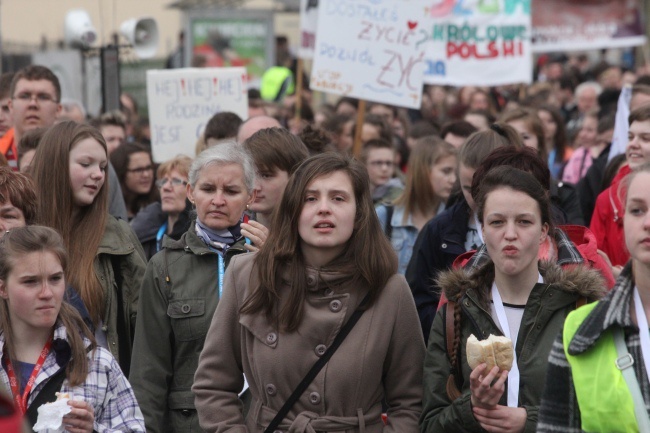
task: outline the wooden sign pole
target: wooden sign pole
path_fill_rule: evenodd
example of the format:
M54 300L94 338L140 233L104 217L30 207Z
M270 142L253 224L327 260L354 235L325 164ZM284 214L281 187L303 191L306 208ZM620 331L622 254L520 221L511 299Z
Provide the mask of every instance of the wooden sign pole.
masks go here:
M299 127L301 120L302 97L303 83L303 59L298 57L297 61L296 76L296 89L295 96L296 94L295 105L295 118L296 126Z
M359 159L362 147L362 142L361 138L362 134L362 129L365 117L366 107L366 101L362 99L359 103L357 111L357 117L356 124L354 141L353 150L353 156Z

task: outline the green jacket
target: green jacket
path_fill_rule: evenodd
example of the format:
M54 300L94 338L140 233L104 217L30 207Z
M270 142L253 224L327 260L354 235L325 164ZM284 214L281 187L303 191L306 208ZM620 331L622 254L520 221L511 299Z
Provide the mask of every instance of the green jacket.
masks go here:
M213 251L196 235L194 222L177 242L165 236L163 243L163 249L152 258L148 264L141 290L141 300L138 313L130 380L144 416L147 432L200 432L191 388L206 334L219 300L218 255ZM226 250L225 267L234 255L246 252L243 239Z
M479 432L483 431L473 414L470 401L469 377L471 370L467 362L465 348L468 337L473 334L480 340L487 338L489 334L504 335L490 315L489 293L494 277L494 264L490 261L471 275L464 269L453 270L442 273L437 282L449 299L459 302L461 310L460 364L463 373L456 383L462 395L452 402L447 395L446 386L452 367L447 353L445 326L446 308L441 308L436 315L432 327L424 365L424 386L423 409L420 425L422 433L455 432ZM535 432L540 401L545 379L549 353L552 345L559 332L568 313L574 309L579 298L585 297L589 300L599 299L605 291L605 284L597 271L581 267L564 270L555 263L540 263L540 272L544 278L544 283L535 285L530 295L524 311L515 350L521 377L520 382L519 405L527 410L526 432ZM506 406L507 392L503 392L500 404Z
M111 353L119 362L122 369L127 372L131 354L132 338L135 328L135 320L138 304L140 288L146 265L146 260L140 243L128 223L109 215L107 219L104 235L99 245L96 258L94 262L94 268L104 292L105 308L102 318L103 327ZM122 298L123 306L121 316L119 318L118 289Z

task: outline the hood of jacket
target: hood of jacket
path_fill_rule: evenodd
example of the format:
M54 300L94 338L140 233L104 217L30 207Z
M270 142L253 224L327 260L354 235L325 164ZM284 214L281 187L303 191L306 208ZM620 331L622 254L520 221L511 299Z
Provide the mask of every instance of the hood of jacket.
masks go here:
M576 266L564 269L555 262L539 261L539 270L544 279L544 284L553 286L558 289L567 293L586 298L591 301L602 298L606 292L606 285L599 272L584 266ZM468 290L473 289L477 291L491 287L494 280L494 263L490 260L475 271L466 268L454 269L440 273L437 279L437 283L447 298L453 301L457 301L463 297Z

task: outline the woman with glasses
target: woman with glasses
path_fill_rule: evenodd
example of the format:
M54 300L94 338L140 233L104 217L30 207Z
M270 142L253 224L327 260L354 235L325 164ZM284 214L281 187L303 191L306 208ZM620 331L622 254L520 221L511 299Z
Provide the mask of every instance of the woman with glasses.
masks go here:
M210 322L221 296L225 270L233 256L246 252L241 226L246 208L254 202L255 167L247 151L235 142L227 142L206 150L199 154L190 167L186 192L196 211L196 218L179 240L163 238L162 250L151 259L147 268L141 290L130 380L143 413L148 432L174 431L179 432L200 432L191 387Z
M445 209L446 203L456 179L457 151L452 145L435 136L429 136L418 139L409 159L409 169L406 180L406 187L400 196L391 203L380 205L376 209L382 228L391 241L392 245L398 256L399 262L398 273L404 274L410 260L415 242L420 231L427 222Z
M110 156L111 163L115 169L119 180L127 210L129 222L145 207L159 199L158 189L154 187L154 168L151 156L150 150L143 145L135 143L126 143L113 151Z
M163 163L157 168L157 179L155 183L160 195L160 200L149 205L140 211L131 222L131 226L138 237L142 245L148 260L161 249L164 235L168 236L172 239L177 240L186 232L190 225L190 218L191 204L187 198L186 189L188 182L188 175L192 161L188 156L180 155Z

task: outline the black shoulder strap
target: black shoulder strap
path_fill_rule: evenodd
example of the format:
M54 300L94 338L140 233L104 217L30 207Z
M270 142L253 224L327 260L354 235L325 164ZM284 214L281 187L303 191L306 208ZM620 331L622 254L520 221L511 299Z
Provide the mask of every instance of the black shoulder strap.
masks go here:
M394 206L392 205L385 205L387 211L386 216L386 220L384 230L385 234L390 241L392 238L392 226L391 222L394 211Z
M309 385L332 356L358 321L365 310L363 308L368 301L370 294L368 293L363 299L346 324L341 329L330 346L323 355L312 367L290 396L285 402L274 418L263 433L273 433L277 428L289 412L295 403L305 391Z
M56 399L55 393L60 391L63 383L66 377L66 368L62 367L59 371L49 378L49 379L34 399L28 408L26 414L31 428L37 422L38 414L37 410L41 405L55 401Z
M125 320L126 316L125 311L123 289L123 281L120 266L120 261L121 257L116 255L111 255L110 257L114 278L116 283L117 307L117 327L119 358L118 362L125 376L129 376L131 357L131 343L133 340L133 334L129 326L126 325Z

